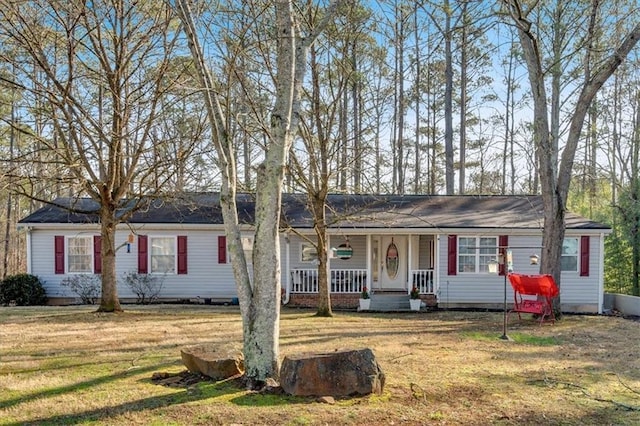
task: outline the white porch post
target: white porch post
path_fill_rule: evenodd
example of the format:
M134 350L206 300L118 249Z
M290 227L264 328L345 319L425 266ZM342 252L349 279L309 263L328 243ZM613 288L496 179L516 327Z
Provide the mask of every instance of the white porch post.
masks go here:
M440 234L436 234L434 238L434 250L433 259L434 259L432 267L434 270L434 283L433 290L438 298L440 294L439 290L440 282Z
M331 293L331 284L332 280L331 273L331 261L333 257L333 252L331 248L331 235L327 235L327 242L326 247L327 253L326 270L327 288L329 289L329 293ZM318 287L318 291L319 293L319 289Z
M408 266L406 283L407 293L411 293L410 292L412 288L411 277L411 272L413 268L413 252L412 235L409 235L407 239L408 249L407 251L408 255L407 264Z
M370 292L372 289L372 280L373 276L372 261L371 262L372 254L372 241L371 234L367 234L366 239L366 245L367 249L366 250L367 254L366 263L367 272L366 285Z
M286 305L289 301L290 295L291 282L290 265L290 241L289 234L285 232L284 236L285 242L285 275L286 273L285 280L285 299L281 302Z

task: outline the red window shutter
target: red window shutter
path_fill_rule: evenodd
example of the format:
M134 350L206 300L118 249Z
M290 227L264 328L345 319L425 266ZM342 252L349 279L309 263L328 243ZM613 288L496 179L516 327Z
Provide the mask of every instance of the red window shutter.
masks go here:
M138 235L138 274L148 274L148 237L145 235Z
M55 274L65 274L65 236L54 236L54 246L55 268Z
M448 275L457 275L457 235L448 235Z
M506 249L509 243L508 240L508 235L500 235L499 238L499 242L498 244L500 248L499 250L499 254L504 254L503 263L499 265L499 271L498 271L500 276L504 276L506 272L507 268Z
M227 263L227 253L226 240L226 236L222 235L223 236L218 236L218 263L222 264Z
M589 276L589 263L590 241L590 236L582 236L580 246L580 276Z
M177 274L187 274L187 236L177 236Z
M101 236L94 236L93 240L94 262L94 274L101 274L102 265L101 254Z

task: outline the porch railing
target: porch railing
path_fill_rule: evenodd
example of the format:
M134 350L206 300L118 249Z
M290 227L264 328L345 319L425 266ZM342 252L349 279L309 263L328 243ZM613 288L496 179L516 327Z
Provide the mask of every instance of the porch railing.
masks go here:
M435 294L434 274L434 270L431 269L427 270L410 270L410 283L418 289L420 294Z
M367 273L366 269L341 269L337 270L330 270L331 293L360 293L365 285L366 287L367 279Z
M330 271L330 291L333 293L360 293L367 282L367 273L366 269L339 269ZM295 269L291 271L291 293L318 293L318 273L317 269Z
M318 293L318 280L317 269L295 269L291 271L291 293Z
M333 293L359 293L367 283L367 269L339 269L330 271L330 281L331 285L330 290ZM317 269L311 268L309 269L295 269L291 271L291 293L318 293L318 278ZM436 290L434 276L434 270L431 269L427 270L410 270L410 283L418 288L420 294L435 294Z

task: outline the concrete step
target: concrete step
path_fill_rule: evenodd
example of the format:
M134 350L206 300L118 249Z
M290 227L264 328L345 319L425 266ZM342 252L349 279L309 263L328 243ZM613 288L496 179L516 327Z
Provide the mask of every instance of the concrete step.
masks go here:
M375 293L371 295L370 310L373 311L410 311L409 295L404 293L402 294L393 293L389 294L381 293Z

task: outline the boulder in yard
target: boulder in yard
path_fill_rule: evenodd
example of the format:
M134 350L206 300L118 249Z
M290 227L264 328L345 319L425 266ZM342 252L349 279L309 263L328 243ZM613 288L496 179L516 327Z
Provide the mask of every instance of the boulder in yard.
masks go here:
M221 380L244 374L244 362L242 354L218 349L205 346L197 346L195 347L185 348L181 350L181 355L183 363L190 372L202 374L216 380Z
M328 353L306 353L284 357L280 373L280 384L286 393L299 396L339 396L362 395L374 393L382 393L385 381L385 376L375 358L373 351L368 348L352 350L339 350Z

